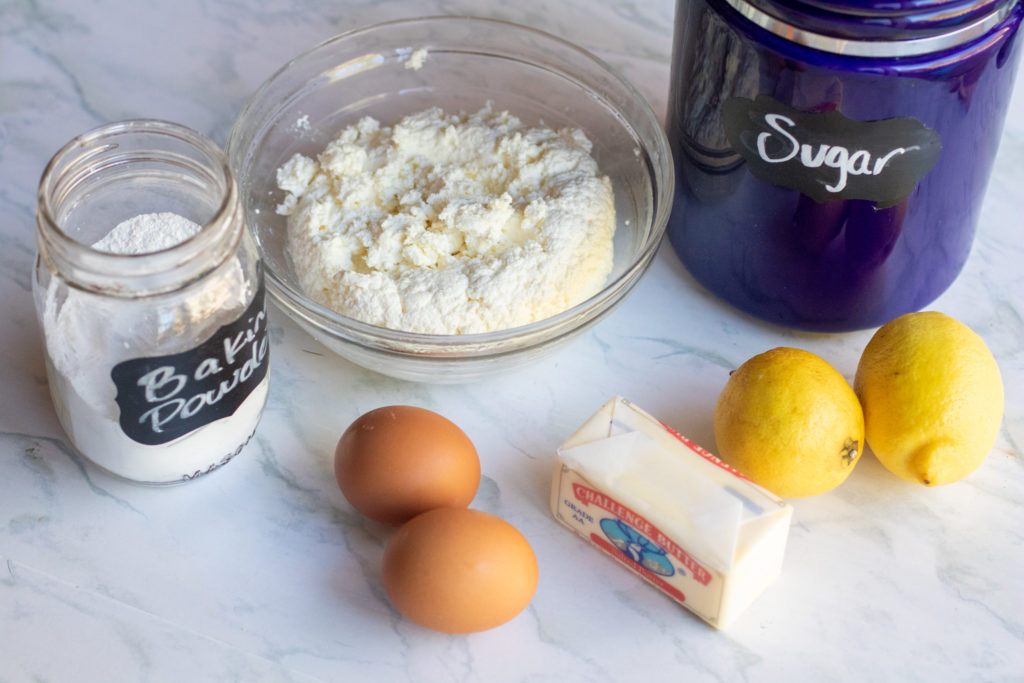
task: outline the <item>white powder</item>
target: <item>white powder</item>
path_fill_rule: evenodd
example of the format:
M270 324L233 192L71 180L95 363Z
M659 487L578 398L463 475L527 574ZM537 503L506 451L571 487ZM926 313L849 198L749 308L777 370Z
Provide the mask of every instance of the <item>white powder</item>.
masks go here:
M268 381L265 377L233 413L167 443L147 446L128 437L120 427L111 368L128 359L182 352L213 334L220 326L242 314L253 293L247 285L239 261L234 258L202 282L192 285L173 301L155 307L150 301L117 299L65 287L54 277L46 293L42 321L45 332L51 391L61 424L78 450L101 467L126 478L154 484L184 480L215 468L237 453L253 433L266 399ZM121 254L149 253L174 246L197 233L201 226L173 213L143 214L120 224L92 246L98 250Z
M117 254L139 254L155 252L175 246L198 233L202 227L191 220L170 212L141 214L120 223L104 237L92 245L95 250Z
M173 441L158 445L145 445L129 439L122 430L117 420L100 414L93 405L84 401L71 380L64 375L54 375L57 380L51 391L61 424L79 452L107 471L134 481L158 484L184 481L216 469L238 454L254 432L260 418L268 393L268 377L264 379L250 394L232 416L211 423Z
M347 316L389 328L435 334L479 333L519 326L557 314L599 291L611 269L615 218L612 188L590 155L591 144L582 131L572 129L526 128L515 116L486 107L475 114L447 114L436 108L406 117L390 128L369 117L342 131L315 160L296 154L277 171L278 186L287 193L277 212L288 216L288 249L302 287L313 299Z

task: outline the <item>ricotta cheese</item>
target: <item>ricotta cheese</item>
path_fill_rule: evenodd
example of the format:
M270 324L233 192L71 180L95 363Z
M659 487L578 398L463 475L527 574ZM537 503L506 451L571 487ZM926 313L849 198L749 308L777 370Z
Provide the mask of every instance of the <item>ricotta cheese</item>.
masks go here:
M411 53L411 54L403 66L407 69L418 70L422 68L428 55L428 50L424 48L421 48Z
M388 328L431 334L468 334L506 329L544 319L575 305L600 290L612 268L615 216L612 186L591 155L592 144L581 130L527 127L506 111L496 112L489 105L474 114L445 112L436 107L408 116L390 128L367 116L344 130L314 159L296 154L277 171L277 184L287 195L276 211L288 217L288 250L302 287L314 300L349 317Z

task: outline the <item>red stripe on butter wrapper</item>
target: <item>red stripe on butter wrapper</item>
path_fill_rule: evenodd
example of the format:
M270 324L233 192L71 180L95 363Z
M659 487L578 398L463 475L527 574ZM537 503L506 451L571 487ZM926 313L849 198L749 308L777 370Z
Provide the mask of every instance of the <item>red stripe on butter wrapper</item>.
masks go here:
M607 553L637 573L660 589L681 602L685 602L685 596L680 590L666 582L662 578L625 555L609 542L595 533L591 533L590 540Z
M659 424L668 432L698 455L711 463L735 476L752 483L756 483L734 468L729 465L713 454L694 442L684 436L659 420Z

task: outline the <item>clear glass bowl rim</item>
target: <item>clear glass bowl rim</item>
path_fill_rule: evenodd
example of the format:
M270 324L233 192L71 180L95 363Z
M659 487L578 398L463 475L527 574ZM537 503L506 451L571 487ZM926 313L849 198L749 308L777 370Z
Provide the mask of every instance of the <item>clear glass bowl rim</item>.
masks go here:
M292 58L265 80L247 101L232 126L226 148L230 159L250 116L267 91L295 67L323 50L353 38L399 26L426 23L461 23L488 25L530 34L542 40L550 41L591 63L626 91L642 113L648 127L655 131L655 154L646 153L653 189L651 222L647 229L642 249L626 270L591 297L556 315L525 325L490 332L446 335L417 333L374 325L346 316L319 304L281 280L271 268L265 267L268 290L286 308L322 330L344 337L359 345L374 345L380 351L406 356L414 346L416 355L436 353L441 356L458 357L463 353L474 356L510 353L520 350L527 339L536 339L537 343L552 341L600 317L629 292L649 266L666 230L674 192L674 167L669 146L662 127L646 98L627 80L608 64L588 50L548 32L505 20L464 15L433 15L392 20L353 29L323 40ZM562 75L582 85L586 85L572 74L562 71ZM241 168L234 168L236 174L241 180ZM607 107L618 110L602 98ZM346 328L347 334L338 328L339 324ZM304 84L290 94L302 91Z

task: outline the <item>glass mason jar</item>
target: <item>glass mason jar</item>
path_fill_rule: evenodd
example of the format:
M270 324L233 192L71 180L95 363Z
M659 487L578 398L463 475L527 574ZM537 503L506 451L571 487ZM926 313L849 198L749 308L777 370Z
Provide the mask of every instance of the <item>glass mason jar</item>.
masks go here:
M1021 0L678 0L667 128L677 167L677 191L668 231L673 247L695 278L710 290L745 312L780 325L818 331L841 331L873 327L931 303L954 281L968 257L1020 58Z
M254 241L246 228L236 186L224 154L212 141L181 125L153 120L132 120L102 126L70 141L56 153L42 175L38 194L36 259L33 283L35 305L43 335L49 384L58 419L75 449L102 469L130 480L158 485L190 480L223 465L240 452L257 427L267 396L269 358L262 267Z

